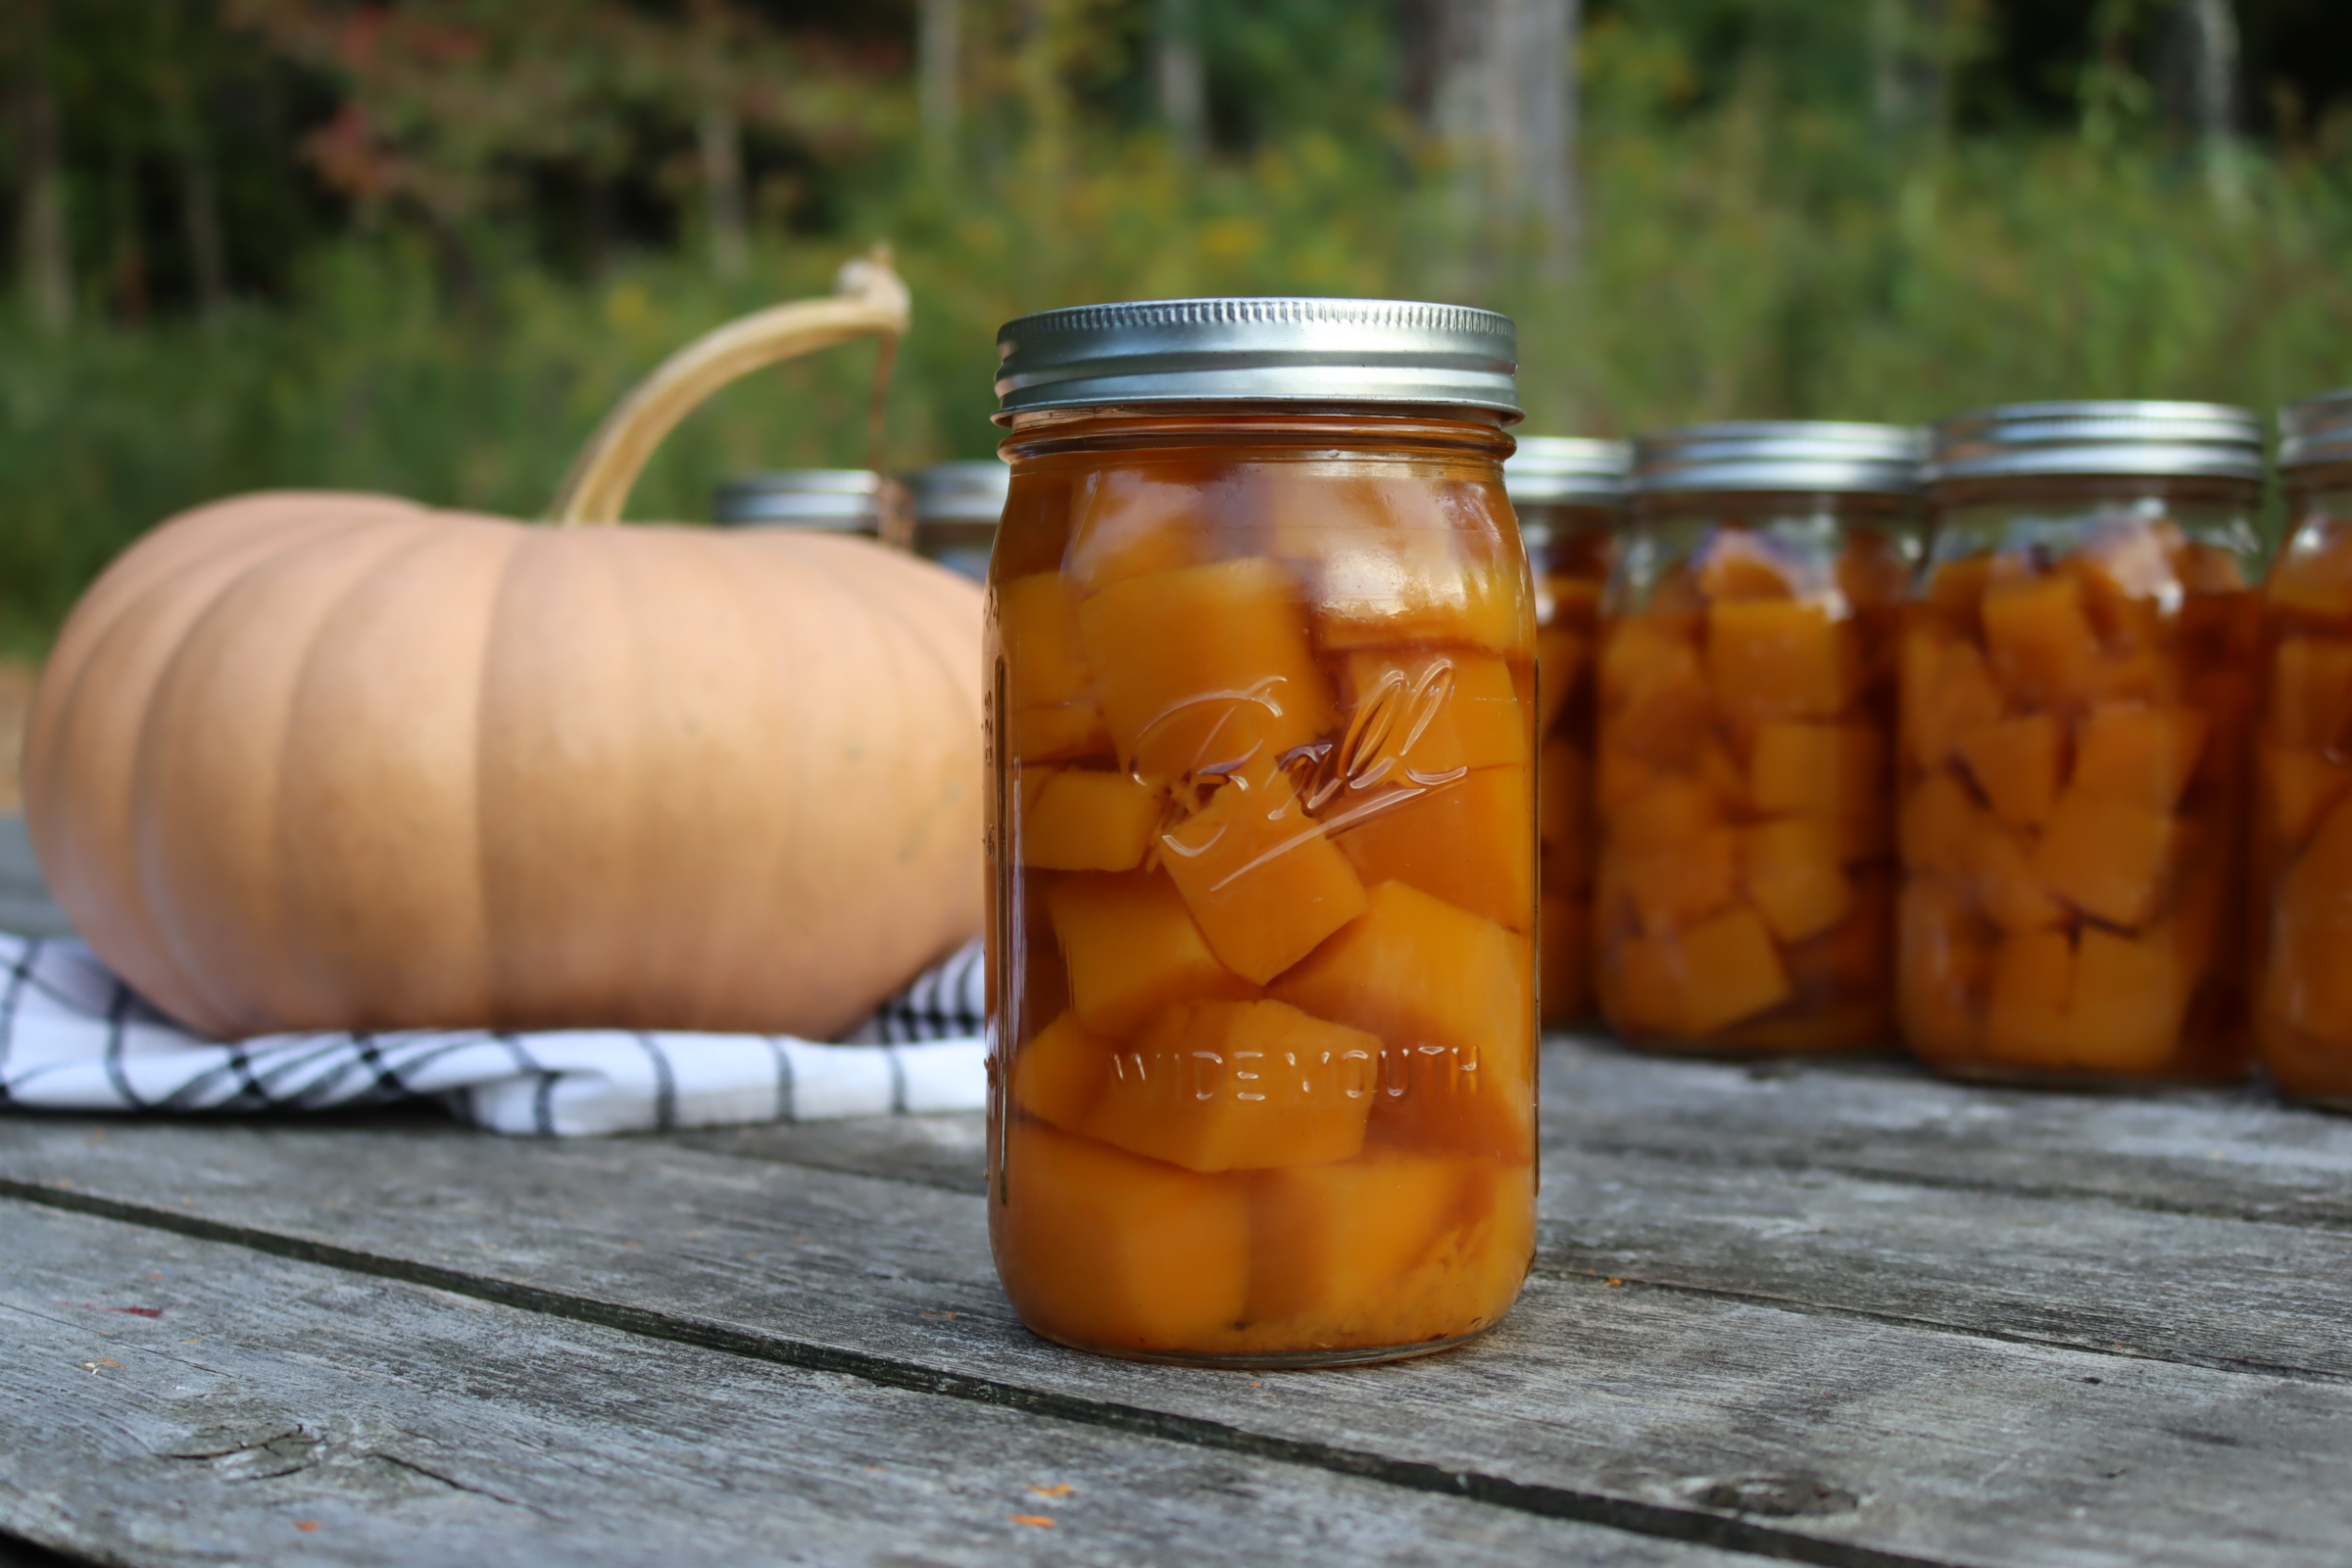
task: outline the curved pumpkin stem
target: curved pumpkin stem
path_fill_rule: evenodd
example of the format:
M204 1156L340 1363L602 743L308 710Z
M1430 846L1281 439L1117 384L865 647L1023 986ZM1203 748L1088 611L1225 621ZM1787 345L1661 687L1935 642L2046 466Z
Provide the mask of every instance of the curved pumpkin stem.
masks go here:
M618 523L631 488L656 448L688 414L722 387L760 368L864 335L881 335L869 437L874 466L880 467L880 413L897 343L908 327L909 304L906 287L891 268L888 245L879 246L841 269L834 297L776 306L723 325L678 351L634 388L600 425L567 473L550 510L562 525Z

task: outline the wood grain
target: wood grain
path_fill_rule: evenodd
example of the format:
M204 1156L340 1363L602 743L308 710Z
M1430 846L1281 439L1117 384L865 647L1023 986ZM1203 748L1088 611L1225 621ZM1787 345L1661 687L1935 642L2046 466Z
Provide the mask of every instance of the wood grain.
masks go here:
M10 1410L12 1463L0 1471L0 1528L123 1562L644 1563L686 1555L731 1563L987 1563L1027 1556L1075 1563L1568 1561L1637 1568L1709 1568L1732 1560L1720 1552L1349 1478L693 1348L145 1228L16 1203L0 1203L11 1265L0 1286L0 1405Z
M910 1183L790 1163L788 1134L722 1152L642 1139L551 1148L412 1126L385 1132L57 1122L0 1126L0 1175L21 1193L612 1326L874 1382L1415 1486L1451 1485L1506 1506L1825 1562L2204 1563L2223 1551L2278 1563L2337 1561L2352 1506L2339 1483L2352 1393L2333 1379L2229 1370L1915 1320L1862 1292L1848 1300L1834 1257L1799 1282L1817 1299L1772 1299L1790 1279L1767 1245L1742 1263L1701 1186L1649 1210L1638 1191L1611 1205L1581 1185L1641 1176L1633 1165L1558 1170L1544 1266L1510 1323L1468 1352L1357 1373L1261 1379L1131 1366L1058 1351L1010 1321L984 1251L979 1200L926 1178ZM1604 1249L1722 1262L1720 1280L1661 1288L1592 1276ZM2238 1284L2191 1266L2138 1327L2229 1302ZM1736 1169L1756 1214L1809 1199L1771 1158ZM1964 1258L1948 1268L1938 1309L1956 1315L1987 1300ZM1996 1224L1978 1252L1987 1267L2016 1242ZM2042 1198L2039 1224L2066 1226L2073 1199ZM834 1138L818 1157L852 1163L851 1140ZM2043 1275L2062 1296L2069 1271L2054 1262ZM1682 1073L1740 1070L1630 1061ZM2337 1284L2310 1281L2315 1311Z

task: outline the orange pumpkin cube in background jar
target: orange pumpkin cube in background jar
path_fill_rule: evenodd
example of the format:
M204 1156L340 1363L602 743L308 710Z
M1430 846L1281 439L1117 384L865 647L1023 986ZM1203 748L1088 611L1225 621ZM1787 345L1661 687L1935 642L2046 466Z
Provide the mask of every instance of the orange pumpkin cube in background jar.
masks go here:
M1103 1353L1210 1365L1299 1366L1383 1359L1440 1349L1493 1326L1513 1301L1532 1256L1535 1196L1536 637L1533 585L1499 468L1516 418L1512 323L1489 312L1392 302L1230 299L1093 307L1023 318L1004 329L999 389L1013 479L989 577L991 1230L1001 1279L1021 1318L1044 1337Z
M2258 1048L2264 1067L2285 1093L2337 1108L2352 1108L2352 388L2294 405L2281 414L2280 465L2289 502L2289 531L2265 590L2264 696L2256 749L2253 930L2258 947L2252 990Z
M1745 422L1694 426L1636 442L1633 512L1605 597L1597 690L1595 976L1602 1015L1627 1040L1670 1050L1821 1052L1867 1048L1892 1038L1890 939L1894 846L1889 807L1896 626L1918 550L1916 432L1900 426L1821 422Z
M2018 404L1951 419L1933 428L1929 469L1934 540L1905 625L1902 654L1901 841L1904 877L1898 916L1899 999L1906 1041L1924 1061L1953 1074L2015 1081L2227 1080L2243 1074L2248 1058L2241 936L2242 852L2257 651L2262 428L2248 412L2201 403Z
M1574 1024L1590 1018L1592 862L1591 789L1593 774L1599 605L1614 557L1617 531L1622 521L1631 449L1624 441L1520 436L1516 452L1503 465L1504 480L1535 575L1538 632L1540 894L1538 991L1540 1019L1547 1028Z

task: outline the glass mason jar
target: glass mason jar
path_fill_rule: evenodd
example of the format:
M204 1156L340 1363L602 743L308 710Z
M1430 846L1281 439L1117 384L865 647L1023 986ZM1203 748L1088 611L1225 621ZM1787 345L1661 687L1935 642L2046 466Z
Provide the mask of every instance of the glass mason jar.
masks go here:
M1632 449L1623 441L1521 436L1502 472L1534 573L1538 626L1540 903L1538 987L1541 1022L1563 1027L1591 1016L1592 825L1590 807L1595 725L1594 682L1600 598L1609 574L1622 516Z
M1533 589L1498 469L1515 416L1512 323L1491 313L1392 301L1168 301L1045 313L1004 327L1000 390L1012 488L990 574L991 1233L1001 1278L1022 1319L1046 1338L1103 1353L1213 1365L1298 1366L1390 1358L1442 1348L1495 1324L1515 1298L1532 1255L1535 1184Z
M1002 461L937 463L916 470L906 478L912 504L915 553L975 580L984 581L1009 485L1009 470Z
M714 495L713 520L724 526L804 528L874 535L880 533L885 484L880 474L866 469L786 469L749 474L720 484Z
M1901 838L1904 878L1898 917L1898 989L1906 1041L1920 1058L1948 1073L2015 1081L2084 1082L2239 1077L2247 1061L2239 906L2249 730L2254 713L2262 432L2252 414L2200 403L2015 404L1936 425L1929 467L1935 535L1906 623L1902 660Z
M2285 1093L2339 1108L2352 1108L2352 803L2346 800L2352 785L2352 388L2293 405L2282 413L2280 460L2290 511L2289 533L2268 579L2265 600L2265 688L2256 763L2254 1011L2259 1052L2268 1073Z
M1892 1039L1890 757L1896 627L1917 551L1917 433L1887 424L1747 422L1699 425L1637 441L1633 513L1603 603L1596 808L1595 968L1603 1017L1625 1039L1661 1048L1722 1052L1859 1050Z

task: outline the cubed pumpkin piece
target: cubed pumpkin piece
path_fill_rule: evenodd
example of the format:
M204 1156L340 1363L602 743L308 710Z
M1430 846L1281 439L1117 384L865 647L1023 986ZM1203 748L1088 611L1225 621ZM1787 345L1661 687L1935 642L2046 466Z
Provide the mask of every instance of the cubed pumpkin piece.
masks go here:
M1527 578L1463 521L1482 511L1502 529L1509 526L1501 496L1480 486L1434 488L1424 479L1379 476L1345 478L1296 476L1274 490L1268 520L1282 552L1308 561L1317 636L1325 648L1344 650L1415 644L1482 648L1497 653L1524 646L1532 628L1534 603Z
M2183 972L2170 930L2160 928L2142 937L2121 935L2088 925L2081 933L2075 968L2069 1059L2072 1065L2118 1072L2146 1072L2158 1069L2177 1052L2191 977Z
M1034 1122L1016 1121L1007 1127L995 1241L1000 1274L1021 1318L1049 1336L1081 1346L1144 1351L1189 1349L1229 1330L1244 1314L1248 1291L1250 1187L1245 1175L1203 1175L1061 1133Z
M1364 909L1364 891L1348 859L1302 808L1287 774L1270 769L1226 780L1200 809L1160 834L1161 862L1215 955L1230 969L1258 984L1274 978Z
M1678 842L1642 847L1607 845L1602 852L1609 882L1632 905L1643 933L1656 936L1690 927L1728 906L1738 895L1740 872L1740 834L1731 827L1700 830Z
M1713 701L1694 644L1683 632L1678 616L1633 615L1617 618L1605 633L1600 670L1601 733L1603 743L1631 757L1669 766L1689 760L1705 738L1713 716Z
M1902 863L1908 872L1935 874L1963 884L1974 872L1970 847L1982 826L1984 814L1959 779L1947 772L1936 772L1916 781L1903 795L1898 827Z
M2352 1047L2352 798L2328 808L2303 854L2280 881L2273 911L2263 984L2264 1011L2330 1045Z
M1439 785L1378 792L1348 808L1349 822L1334 828L1336 841L1365 886L1392 879L1404 882L1513 931L1526 931L1533 916L1535 846L1528 768L1496 767L1468 772Z
M2272 738L2284 745L2325 752L2339 750L2352 740L2352 640L2292 634L2278 639L2271 659L2266 730Z
M2065 728L2053 713L2038 712L1976 725L1958 734L1957 753L1999 822L2015 831L2038 830L2047 820L2058 797L2065 764Z
M2051 892L2103 922L2137 929L2152 915L2168 879L2179 830L2173 816L2071 788L2062 797L2032 859L2034 877Z
M1048 895L1049 908L1069 979L1073 1009L1079 1021L1098 1033L1122 1039L1163 1006L1186 1000L1245 998L1254 994L1251 985L1219 963L1171 881L1154 873L1147 876L1076 876L1054 886Z
M1012 707L1057 707L1089 699L1093 675L1080 639L1077 615L1079 595L1067 577L1055 570L1023 575L995 588L999 643L1006 664L1007 700Z
M1539 705L1536 725L1539 736L1549 732L1574 687L1589 674L1592 654L1592 640L1583 631L1555 624L1542 628L1538 636Z
M2341 526L2327 525L2305 532L2291 541L2270 575L2265 591L2267 602L2276 610L2324 619L2352 620L2352 550L2345 549Z
M1932 624L1916 619L1906 633L1901 665L1901 727L1905 746L1915 765L1929 770L1944 766L1958 759L1961 736L2002 717L2005 703L1988 670L1983 653L1975 644L1947 637Z
M1067 572L1082 597L1121 582L1195 566L1212 555L1213 512L1203 490L1215 482L1204 469L1190 464L1156 464L1147 466L1099 469L1078 481L1071 503L1071 535L1065 558Z
M1723 530L1707 543L1699 564L1697 579L1700 592L1711 601L1789 600L1796 595L1795 572L1779 559L1766 539L1740 530Z
M2352 788L2352 766L2331 760L2318 752L2265 742L2260 749L2260 778L2264 840L2273 847L2289 849L2302 845L2325 812Z
M1024 813L1019 832L1022 863L1041 869L1076 871L1124 871L1139 867L1159 819L1164 793L1159 785L1142 782L1126 773L1072 768L1057 770L1046 779Z
M2093 709L2078 729L2072 788L2091 797L2138 807L2152 812L2171 813L2196 769L2209 726L2204 714L2185 707L2101 706Z
M1546 894L1541 901L1539 912L1539 997L1541 1020L1547 1026L1565 1025L1583 1018L1591 1006L1589 979L1589 934L1587 906L1580 900Z
M2061 705L2084 700L2098 671L2100 647L2084 606L2082 578L2072 573L2051 573L1997 582L1986 590L1980 607L1988 663L1993 676L2012 697L2026 703Z
M1751 908L1736 907L1676 937L1683 970L1682 1022L1693 1037L1703 1037L1785 1003L1792 993L1789 980L1763 919Z
M1374 1111L1376 1131L1393 1143L1482 1152L1507 1159L1526 1159L1531 1148L1534 1033L1532 955L1527 940L1398 881L1375 885L1364 913L1274 984L1270 994L1308 1012L1377 1034L1385 1041L1381 1102Z
M1696 779L1677 774L1650 775L1644 788L1606 808L1600 825L1606 845L1634 853L1672 849L1725 823L1725 813L1715 792Z
M1596 989L1607 1024L1618 1033L1634 1038L1679 1038L1688 1033L1683 1020L1686 989L1680 952L1673 937L1650 938L1630 934L1607 946L1596 962Z
M1973 634L1978 627L1981 605L1992 578L1994 559L1990 554L1979 554L1937 564L1926 575L1924 605L1937 619L1958 633Z
M1124 762L1140 774L1173 778L1203 771L1224 771L1310 741L1337 722L1323 677L1310 657L1298 595L1287 568L1271 559L1250 558L1129 578L1091 596L1080 607L1079 621L1106 722Z
M1081 1130L1108 1076L1116 1043L1089 1030L1067 1009L1014 1051L1011 1077L1011 1097L1016 1106L1070 1133Z
M2058 1065L2066 1060L2074 1040L2071 1015L2075 982L2075 952L2069 933L2059 930L2014 932L2002 940L1994 956L1984 1041L1987 1054L2001 1060L2041 1065Z
M1759 725L1748 766L1748 796L1753 808L1762 815L1855 819L1884 824L1889 782L1884 774L1885 746L1879 731L1869 725L1776 722Z
M1543 745L1539 774L1539 835L1545 845L1580 854L1591 831L1590 813L1591 764L1583 749L1564 739L1553 739Z
M1893 607L1901 605L1908 594L1914 571L1913 559L1903 543L1895 537L1871 529L1856 529L1848 533L1836 566L1836 584L1849 604L1856 607Z
M1337 1163L1269 1170L1253 1179L1252 1264L1248 1312L1252 1321L1309 1317L1342 1334L1352 1320L1373 1316L1412 1271L1434 1251L1446 1231L1465 1218L1466 1175L1460 1160L1384 1151Z
M1981 812L1962 848L1966 883L1982 910L2001 929L2010 932L2049 928L2068 924L2071 911L2041 881L2029 845Z
M1826 719L1839 716L1860 694L1864 671L1858 627L1817 602L1748 601L1712 604L1707 614L1706 669L1719 709L1729 717L1749 723L1776 719Z
M1113 746L1100 707L1091 701L1053 707L1017 707L1007 711L1005 743L1011 759L1025 763L1110 756Z
M1802 942L1784 948L1784 961L1796 991L1814 996L1842 995L1881 1006L1880 1034L1891 1027L1878 999L1890 997L1894 912L1893 874L1886 868L1872 867L1845 870L1853 892L1847 914L1836 924Z
M1799 817L1770 821L1745 830L1741 837L1741 874L1747 895L1779 943L1798 944L1838 924L1854 906L1854 889L1841 864L1838 842L1823 822Z
M1350 778L1364 785L1397 781L1404 775L1430 780L1465 768L1522 765L1529 760L1530 712L1519 697L1508 662L1494 655L1454 650L1421 651L1374 650L1348 655L1345 666L1345 696L1356 750L1349 766Z
M1907 877L1898 904L1896 919L1897 1005L1905 1036L1915 1049L1931 1058L1966 1057L1976 1053L1980 1035L1980 1017L1990 973L1995 935L1964 891L1936 877Z
M1146 1156L1205 1172L1320 1163L1350 1158L1359 1151L1376 1094L1383 1042L1375 1036L1311 1016L1281 1002L1262 1001L1182 1003L1155 1016L1130 1044L1119 1049L1084 1125L1087 1135Z

